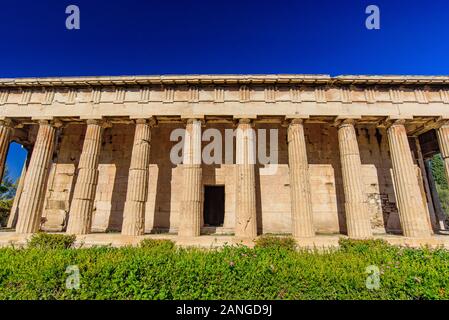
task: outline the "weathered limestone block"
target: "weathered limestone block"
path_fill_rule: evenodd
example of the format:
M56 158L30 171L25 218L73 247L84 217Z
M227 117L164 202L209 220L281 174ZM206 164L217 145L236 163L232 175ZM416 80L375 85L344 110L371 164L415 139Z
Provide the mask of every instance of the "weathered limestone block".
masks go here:
M325 233L337 233L340 231L339 226L339 217L337 207L337 199L334 168L330 165L323 164L319 165L315 164L316 165L309 165L310 183L312 192L311 194L314 226L316 232Z
M98 163L101 144L103 126L98 120L88 120L83 149L80 159L78 169L78 174L75 186L72 203L70 209L69 218L66 232L70 234L86 234L90 232L92 223L92 211L98 176Z
M185 127L178 124L165 124L160 126L155 126L152 130L151 144L156 147L151 148L149 172L149 180L147 202L145 210L145 232L153 232L168 231L174 233L178 233L179 219L179 213L181 209L181 202L183 195L183 175L182 160L178 163L173 163L170 158L170 152L168 152L174 145L180 143L171 141L170 136L176 129L185 130ZM180 141L181 137L177 140Z
M233 231L235 227L235 195L236 197L235 191L236 181L235 176L236 176L235 172L235 168L233 164L227 165L221 165L224 172L225 184L224 182L225 188L225 213L223 225L223 228L229 230Z
M56 156L53 160L48 180L42 217L43 217L43 223L41 229L45 231L60 232L64 231L66 228L75 181L75 175L82 150L86 128L86 124L66 124L58 136L58 141Z
M373 234L382 234L386 232L385 228L385 224L383 214L382 199L379 184L379 180L377 171L375 165L369 164L362 164L362 179L367 199L367 203L369 215L371 223L371 227Z
M201 160L201 120L195 119L188 119L185 133L183 163L183 185L181 207L178 230L178 235L182 237L192 237L199 236L200 234L203 199L202 171Z
M240 119L237 129L236 150L236 218L235 235L238 237L249 238L253 238L257 236L256 203L255 168L256 155L255 150L255 134L250 119Z
M342 233L347 232L344 209L344 194L341 175L341 160L339 156L338 135L337 128L326 124L307 124L304 126L307 145L307 149L312 195L312 203L315 231L321 233Z
M431 233L431 229L426 217L426 211L423 205L421 194L415 169L413 162L406 131L403 120L397 120L387 129L390 146L391 156L393 168L393 176L396 194L397 205L399 210L399 215L403 232L406 237L428 237Z
M45 200L42 215L43 219L42 230L47 231L53 231L60 232L64 230L67 223L67 218L70 207L70 197L72 188L72 184L76 167L74 163L61 163L59 157L56 161L52 163L48 180Z
M342 174L345 199L345 210L348 236L352 238L366 238L372 236L371 226L366 199L365 189L362 179L362 169L356 133L353 120L348 119L339 124L338 131Z
M256 206L257 228L258 234L269 233L292 233L291 197L291 193L289 172L289 168L287 163L278 164L275 171L267 174L263 167L256 165L256 178L255 182L256 188ZM287 132L286 133L282 136L286 141ZM285 162L288 162L288 156L285 157ZM231 190L235 193L235 189Z
M122 234L127 235L140 235L144 234L145 222L145 208L147 196L148 182L148 168L150 156L151 130L151 125L144 119L140 119L136 121L135 135L131 158L131 162L129 170L128 184L126 200L124 207L124 216L122 230Z
M92 232L121 231L123 222L124 205L126 200L130 163L134 138L135 125L117 123L110 128L105 129L102 138L102 147L100 153L99 164L98 168L99 174L95 197L93 215Z
M294 237L311 237L315 235L313 222L311 192L310 187L309 169L303 123L303 119L294 119L289 126L288 133L288 145L289 165L290 177L291 199L292 231Z
M22 234L38 232L40 224L45 190L45 183L49 172L50 160L52 155L55 142L55 127L46 120L39 121L39 129L34 147L32 153L28 169L26 173L23 190L20 198L19 207L19 215L16 228L16 232Z

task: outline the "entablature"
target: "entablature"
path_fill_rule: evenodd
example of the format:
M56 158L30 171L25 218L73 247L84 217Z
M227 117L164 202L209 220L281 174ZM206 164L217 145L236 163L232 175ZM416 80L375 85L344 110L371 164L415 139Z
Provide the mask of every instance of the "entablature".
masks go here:
M250 114L268 122L290 115L304 115L310 118L306 122L337 117L350 117L356 115L361 117L360 123L366 122L377 123L379 119L399 117L416 119L423 118L449 118L449 77L439 76L345 76L331 77L327 75L200 75L174 76L83 77L51 78L0 79L0 117L19 119L35 119L39 117L55 117L64 119L113 118L127 118L131 119L144 118L154 115L161 118L173 119L190 115L201 115L222 123L224 118Z

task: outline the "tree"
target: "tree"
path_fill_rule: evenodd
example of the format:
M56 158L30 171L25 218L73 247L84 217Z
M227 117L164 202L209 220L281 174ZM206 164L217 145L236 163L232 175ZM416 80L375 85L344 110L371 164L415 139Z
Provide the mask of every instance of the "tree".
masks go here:
M431 164L431 169L433 177L435 181L437 191L440 202L444 212L449 216L449 186L445 175L445 171L444 162L440 154L438 154L432 157Z
M449 189L448 183L445 174L444 162L440 154L435 154L437 155L434 155L431 161L431 164L432 174L435 180L435 183L440 186L440 187L445 189Z
M12 179L9 173L8 167L6 165L2 182L0 186L0 227L5 226L7 222L10 212L17 187L17 180L15 181Z

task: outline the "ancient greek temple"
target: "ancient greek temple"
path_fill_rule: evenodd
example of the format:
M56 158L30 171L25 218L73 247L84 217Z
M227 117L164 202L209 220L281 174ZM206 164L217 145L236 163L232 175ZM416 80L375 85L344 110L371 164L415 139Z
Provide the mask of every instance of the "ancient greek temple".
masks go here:
M132 236L154 233L174 234L178 237L201 237L209 234L227 234L239 238L252 238L262 234L291 234L298 239L314 237L320 234L343 234L353 238L369 238L375 235L390 234L411 238L428 238L447 229L446 223L429 165L429 158L440 152L449 174L449 77L395 76L254 75L187 75L183 76L133 76L0 79L0 163L2 172L10 143L17 142L27 149L28 153L7 227L16 234L29 234L41 231L81 235L111 232ZM202 160L205 149L217 136L204 136L209 128L221 133L223 152L212 155L224 160L220 163L208 163ZM276 153L276 163L264 163L256 154L264 143L267 153ZM183 129L184 135L178 140L172 137L176 129ZM174 148L181 140L182 152L178 155ZM173 153L182 157L180 163L173 163ZM223 140L231 130L231 145ZM231 153L231 161L225 161L225 150Z

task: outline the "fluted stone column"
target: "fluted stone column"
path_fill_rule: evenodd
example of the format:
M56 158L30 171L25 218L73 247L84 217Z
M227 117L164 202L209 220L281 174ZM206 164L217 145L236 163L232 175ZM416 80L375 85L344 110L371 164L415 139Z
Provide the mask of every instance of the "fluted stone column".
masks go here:
M437 132L438 141L442 158L443 158L445 166L445 171L447 180L449 181L449 122L445 122L441 127L436 130Z
M304 135L303 119L293 119L288 128L288 148L289 166L290 180L291 200L292 232L294 237L313 237L315 234L313 220L311 196L309 172L305 138Z
M20 234L25 234L37 232L39 230L46 187L46 183L49 171L50 163L55 142L55 133L56 129L48 120L43 120L39 122L39 129L32 153L29 165L26 174L22 193L19 204L19 215L16 227L16 232Z
M124 209L124 216L122 230L122 235L144 235L145 213L145 207L148 185L148 167L150 158L151 126L146 119L138 119L136 122L135 133L129 171L127 193Z
M352 238L367 238L372 236L372 231L362 176L362 169L358 144L354 124L354 120L348 119L339 124L338 131L339 148L340 154L343 184L345 199L345 210L348 236Z
M406 131L404 124L404 120L396 120L387 130L392 162L392 166L395 184L397 207L398 205L400 220L404 235L408 237L428 237L431 233L429 224L425 215L426 211L423 204L409 144Z
M2 180L3 176L5 167L5 163L8 150L10 142L11 134L12 130L10 121L2 120L0 122L0 183Z
M83 147L78 166L78 173L74 190L73 197L70 209L66 233L79 235L89 233L91 229L92 219L92 214L95 195L98 178L98 167L102 136L103 127L101 121L97 120L87 120L87 127Z
M256 159L255 148L255 134L250 119L240 119L238 124L236 138L236 218L235 237L252 238L257 237L256 203L255 168Z
M183 188L178 233L179 237L195 237L200 235L203 195L202 188L201 145L201 120L197 119L188 119L187 121L185 134L183 154Z

